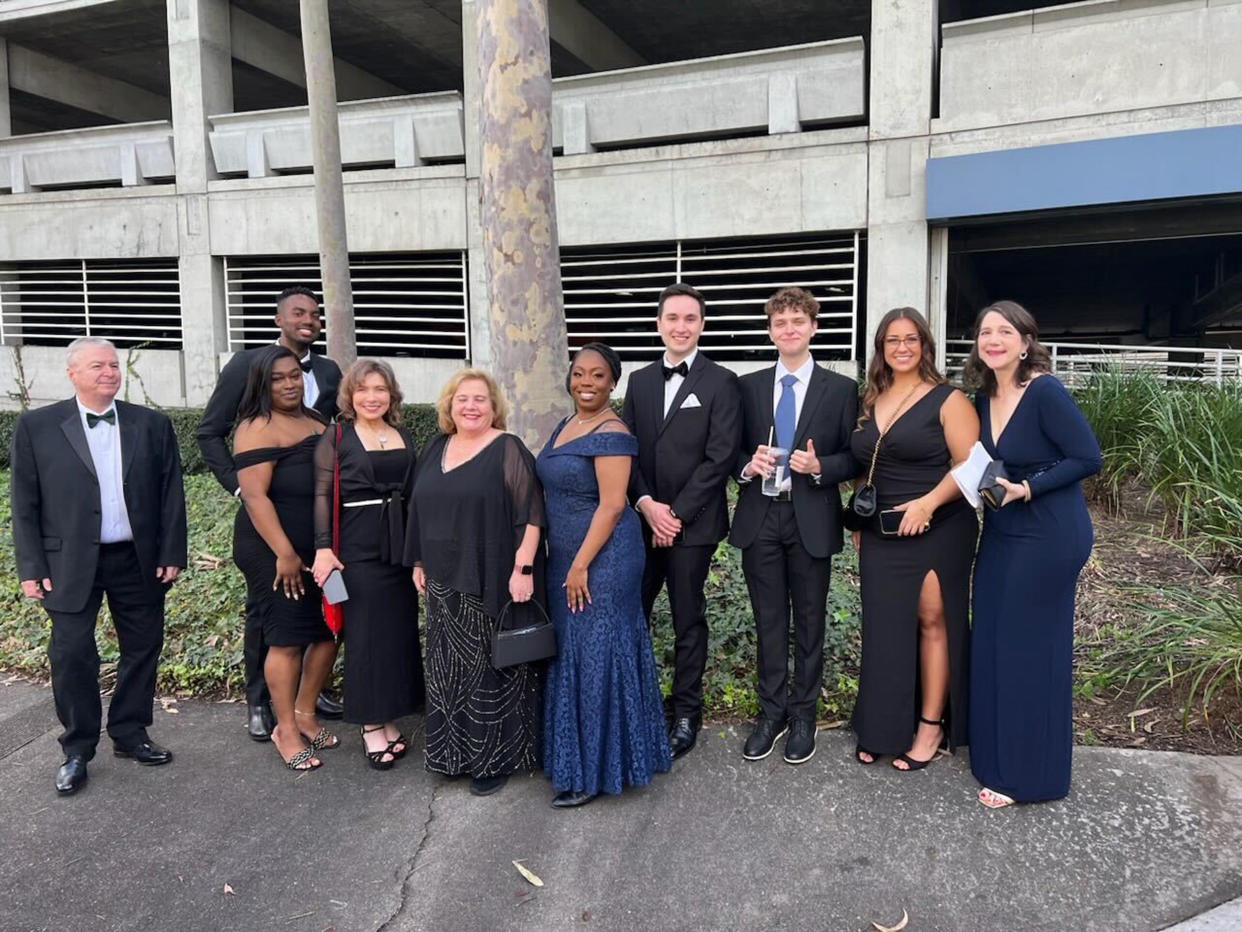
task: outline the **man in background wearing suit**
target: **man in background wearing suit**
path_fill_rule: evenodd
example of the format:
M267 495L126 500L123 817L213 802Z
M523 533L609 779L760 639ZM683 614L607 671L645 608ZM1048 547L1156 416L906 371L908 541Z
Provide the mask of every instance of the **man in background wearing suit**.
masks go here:
M62 796L76 792L87 781L87 767L100 737L102 713L94 626L105 594L121 652L106 727L117 755L148 766L170 763L173 753L151 741L146 728L151 725L158 661L163 641L165 592L187 561L187 529L179 452L171 421L160 412L114 400L122 381L116 350L108 340L86 337L71 342L67 354L68 375L76 397L22 414L15 426L11 454L11 502L18 573L24 596L41 601L51 620L49 655L56 712L64 730L59 739L65 755L54 784Z
M770 338L780 354L776 366L742 376L743 438L736 474L741 488L729 542L742 549L742 562L757 630L757 689L762 711L744 748L744 758L757 761L770 755L777 740L788 731L784 760L792 764L808 761L815 752L816 706L822 683L824 631L831 556L842 549L841 505L838 484L857 475L857 465L849 449L849 438L857 423L857 383L816 365L808 349L817 327L818 302L801 288L782 288L765 303ZM770 444L791 452L774 495L764 493L762 478L773 476L778 462L769 452ZM792 684L788 683L788 635L791 607L794 632L794 666Z
M322 332L319 301L314 291L304 286L290 286L277 295L275 323L281 333L277 343L292 351L300 360L303 373L304 404L330 420L336 415L338 390L342 375L339 365L326 357L312 353L310 348ZM237 352L223 368L196 431L196 437L204 461L227 492L235 496L239 494L239 484L227 440L234 428L251 361L264 347L256 347ZM256 741L269 741L274 722L263 672L266 647L263 641L261 621L247 602L244 641L248 734ZM316 703L316 714L323 718L341 718L342 706L321 693Z
M656 598L666 581L675 634L675 666L672 693L673 724L668 738L674 760L693 749L701 723L702 683L709 645L704 587L712 554L728 530L726 485L739 451L740 405L736 376L698 351L698 341L704 326L705 302L700 292L680 282L664 289L659 298L656 326L666 349L663 358L630 375L621 416L639 442L637 466L631 473L629 495L645 522L646 563L641 593L648 621Z

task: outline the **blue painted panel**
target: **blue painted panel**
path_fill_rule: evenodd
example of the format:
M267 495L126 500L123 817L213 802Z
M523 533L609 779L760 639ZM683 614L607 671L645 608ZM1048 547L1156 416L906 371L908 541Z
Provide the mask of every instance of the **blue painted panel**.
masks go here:
M1022 148L930 159L927 165L927 214L928 220L1173 198L1181 198L1242 192L1242 126L1222 126Z

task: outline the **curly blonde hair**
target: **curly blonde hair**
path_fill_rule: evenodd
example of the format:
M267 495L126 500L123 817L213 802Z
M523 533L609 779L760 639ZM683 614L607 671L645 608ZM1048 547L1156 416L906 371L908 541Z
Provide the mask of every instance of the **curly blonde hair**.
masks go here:
M454 396L462 383L472 379L484 382L487 386L493 410L492 427L502 430L506 429L507 424L508 404L494 378L488 373L480 369L472 368L465 368L452 375L441 389L436 405L438 424L440 431L445 434L455 434L457 429L451 417L452 401Z

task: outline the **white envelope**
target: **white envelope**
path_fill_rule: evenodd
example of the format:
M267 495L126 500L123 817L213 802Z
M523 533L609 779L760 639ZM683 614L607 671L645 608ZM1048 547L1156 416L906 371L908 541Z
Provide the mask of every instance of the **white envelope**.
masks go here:
M974 507L978 509L980 502L978 491L978 484L985 470L992 460L986 450L980 442L976 441L970 450L968 458L950 471L965 499Z
M694 408L701 407L701 403L695 394L692 392L685 398L680 406L681 409Z

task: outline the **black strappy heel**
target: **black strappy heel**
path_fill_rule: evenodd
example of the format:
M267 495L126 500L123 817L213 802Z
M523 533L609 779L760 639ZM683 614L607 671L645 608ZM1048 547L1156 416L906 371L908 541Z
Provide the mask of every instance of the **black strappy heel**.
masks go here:
M374 769L384 771L392 768L397 759L389 744L377 751L368 751L365 742L366 735L384 730L385 725L380 725L373 728L360 727L360 734L363 740L363 752L370 766ZM386 755L388 759L384 760Z
M920 722L939 726L942 732L942 738L932 758L922 761L912 758L906 753L899 754L892 767L899 772L914 772L925 768L945 752L948 741L943 719L933 720L920 716ZM904 761L908 766L904 769L896 766L896 760Z
M854 756L857 762L865 766L875 764L881 756L864 748L860 745L856 745L854 752ZM864 760L861 754L866 754L871 756L871 760Z

